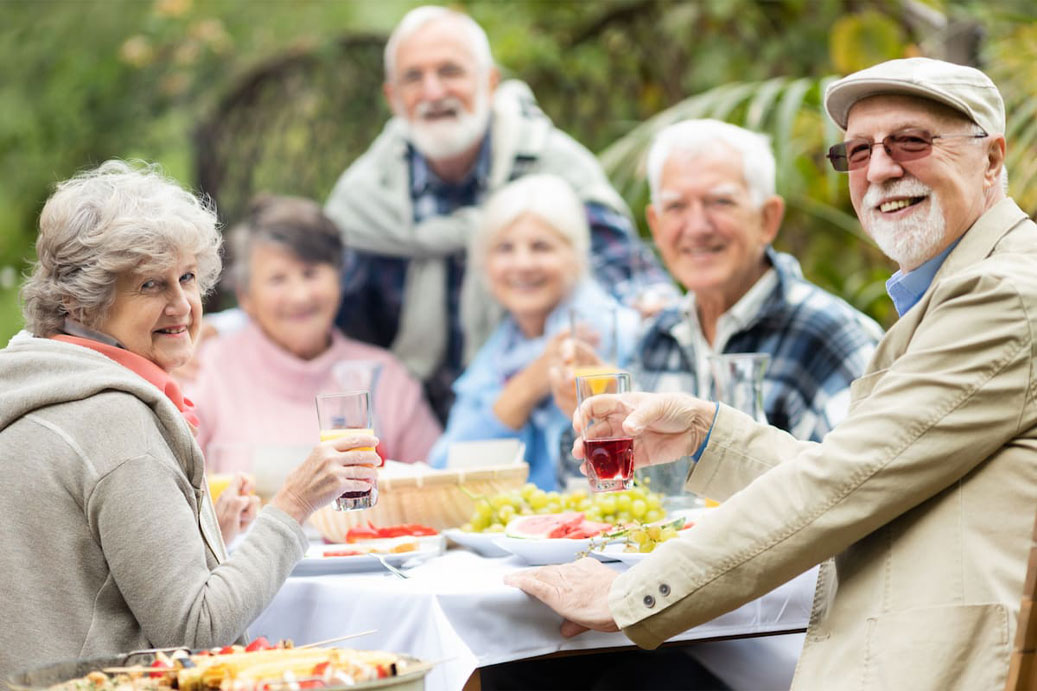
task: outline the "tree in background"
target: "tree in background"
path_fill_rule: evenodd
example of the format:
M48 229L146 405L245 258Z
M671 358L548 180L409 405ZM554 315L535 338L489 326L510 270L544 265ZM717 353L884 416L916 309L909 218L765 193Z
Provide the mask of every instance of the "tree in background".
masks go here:
M171 175L214 193L227 222L252 191L264 189L323 198L336 176L378 131L387 114L377 87L381 79L380 44L386 32L413 3L407 0L291 1L112 0L47 2L5 0L0 11L0 171L0 343L21 327L15 288L32 252L36 214L54 182L114 155L160 161ZM612 0L600 2L504 3L472 0L458 3L485 27L505 73L530 82L544 109L561 127L597 151L638 216L645 200L641 157L654 129L680 117L718 117L771 133L779 158L781 191L791 204L779 244L800 257L807 275L888 324L893 314L881 288L891 266L861 233L847 200L844 181L828 171L821 154L839 135L819 110L824 80L888 58L924 54L980 64L1000 85L1009 103L1009 164L1013 194L1032 215L1037 209L1037 10L1029 1L995 3L903 0Z

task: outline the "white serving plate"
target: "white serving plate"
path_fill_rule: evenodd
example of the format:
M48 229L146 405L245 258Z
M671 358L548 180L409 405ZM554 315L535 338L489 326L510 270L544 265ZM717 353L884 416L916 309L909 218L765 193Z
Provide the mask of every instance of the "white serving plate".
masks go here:
M324 556L329 552L372 549L379 550L379 554L389 563L398 567L413 560L418 561L426 560L442 554L445 548L445 540L442 534L432 536L405 536L375 540L368 540L351 544L329 544L317 543L310 546L305 556L296 566L290 575L294 577L303 576L311 576L385 570L377 558L368 554L344 556ZM395 545L414 541L418 542L418 549L413 551L394 553L387 552Z
M499 533L487 533L469 532L456 528L452 528L443 531L443 536L460 546L475 552L485 557L501 557L510 556L510 552L496 545L493 540L503 535Z
M630 565L636 564L648 557L652 553L629 552L625 552L626 543L618 542L608 544L603 547L592 550L591 554L602 561L616 561Z
M519 557L530 565L562 564L571 562L579 558L579 554L588 550L592 542L591 538L580 539L558 538L518 538L499 535L494 540L494 544L506 551Z

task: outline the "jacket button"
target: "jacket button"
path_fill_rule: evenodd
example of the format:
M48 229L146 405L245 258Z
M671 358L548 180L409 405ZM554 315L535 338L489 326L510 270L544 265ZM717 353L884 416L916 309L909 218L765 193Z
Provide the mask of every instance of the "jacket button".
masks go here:
M659 591L661 595L665 597L669 595L671 591L670 586L664 583L659 586Z
M646 595L643 599L644 605L648 608L654 607L655 601L654 597L650 595Z

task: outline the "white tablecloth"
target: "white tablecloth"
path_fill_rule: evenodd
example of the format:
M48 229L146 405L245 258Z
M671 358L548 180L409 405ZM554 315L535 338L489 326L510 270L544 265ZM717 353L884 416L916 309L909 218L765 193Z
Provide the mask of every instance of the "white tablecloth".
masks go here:
M271 639L290 638L299 645L375 628L378 632L340 645L407 653L428 661L441 660L425 681L428 691L452 691L459 690L477 667L568 650L590 649L632 645L622 633L589 632L568 640L559 634L560 617L544 605L502 582L504 573L526 567L517 557L486 559L466 551L454 550L410 570L406 581L384 571L361 573L289 578L265 612L249 628L253 636L264 635ZM763 597L671 640L687 640L766 633L806 627L817 573L815 568Z

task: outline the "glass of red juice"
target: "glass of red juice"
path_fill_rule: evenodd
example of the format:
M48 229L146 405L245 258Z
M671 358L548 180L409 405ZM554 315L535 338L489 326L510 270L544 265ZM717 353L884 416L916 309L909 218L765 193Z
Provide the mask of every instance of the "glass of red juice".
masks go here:
M632 487L634 474L634 451L633 438L623 431L622 424L625 414L608 417L584 419L581 435L583 442L588 478L592 491L601 492L625 490ZM625 393L631 391L631 382L629 373L616 371L584 375L576 378L577 397L581 408L584 401L596 395Z

